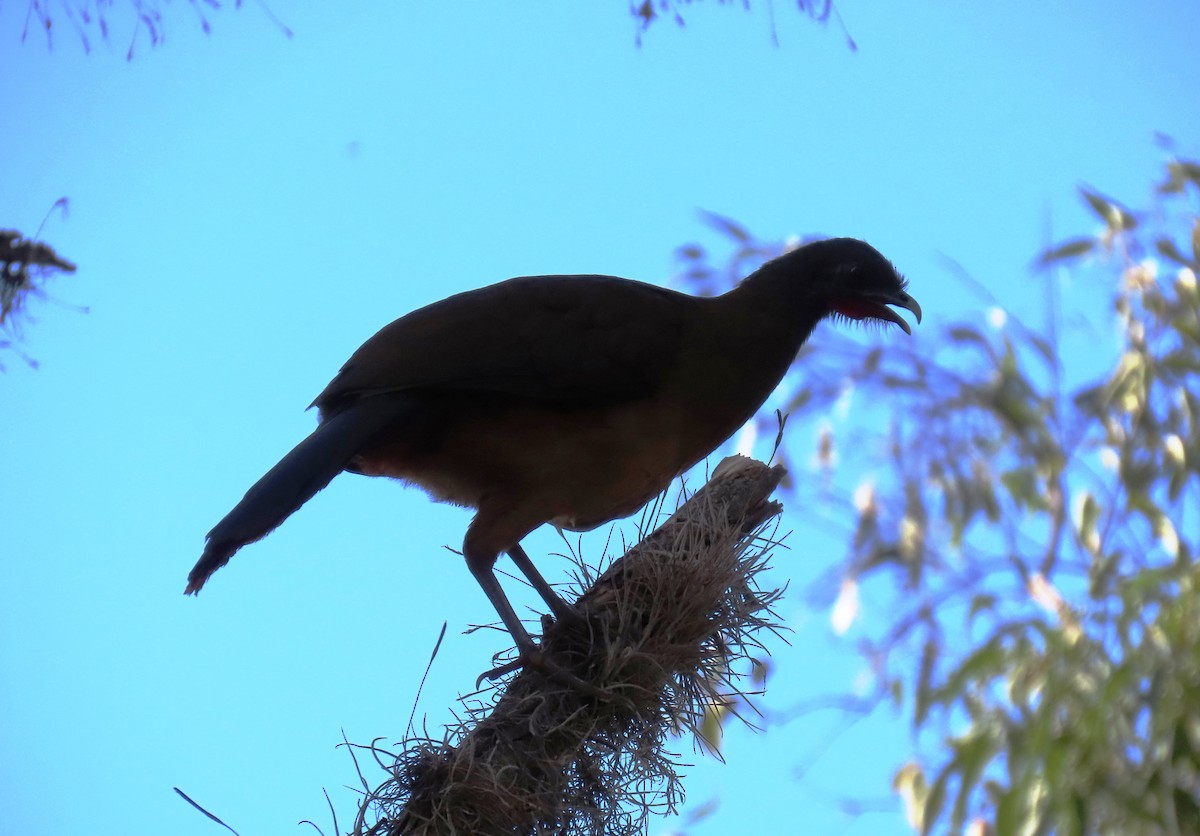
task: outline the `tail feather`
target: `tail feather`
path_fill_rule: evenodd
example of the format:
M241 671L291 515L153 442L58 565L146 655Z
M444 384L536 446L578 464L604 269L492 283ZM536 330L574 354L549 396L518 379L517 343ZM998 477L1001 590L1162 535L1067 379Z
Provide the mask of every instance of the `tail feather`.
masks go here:
M267 535L328 484L375 435L402 416L412 404L410 399L396 393L366 397L323 422L249 489L243 498L208 534L204 551L189 574L185 594L197 594L214 571L225 565L240 548Z

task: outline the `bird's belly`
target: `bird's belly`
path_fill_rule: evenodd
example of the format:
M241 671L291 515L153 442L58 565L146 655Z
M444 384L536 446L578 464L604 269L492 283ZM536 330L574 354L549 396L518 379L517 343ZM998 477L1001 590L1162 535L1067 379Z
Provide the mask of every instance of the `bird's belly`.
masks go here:
M632 469L603 480L598 479L573 492L565 489L560 498L564 500L563 507L570 509L548 520L556 527L572 531L589 531L612 520L626 517L634 513L668 487L677 472L665 473L648 468Z
M436 499L478 509L486 502L519 502L530 515L569 530L585 531L633 513L669 485L688 463L672 418L651 400L638 403L593 410L556 410L527 406L485 411L465 409L449 421L445 432L432 444L384 444L357 457L356 469L367 474L393 476L421 486Z

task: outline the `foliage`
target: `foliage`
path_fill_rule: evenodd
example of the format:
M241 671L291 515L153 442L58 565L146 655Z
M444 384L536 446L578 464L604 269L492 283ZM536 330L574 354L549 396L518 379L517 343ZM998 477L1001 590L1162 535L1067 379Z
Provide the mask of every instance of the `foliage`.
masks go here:
M683 12L684 8L693 6L699 0L642 0L642 2L631 2L629 12L636 21L639 29L638 40L639 46L641 42L641 35L655 22L668 18L681 28L686 24ZM857 44L850 35L837 10L833 0L794 0L797 10L815 22L825 25L832 19L836 19L846 37L847 47L852 51L857 51ZM778 45L778 39L774 31L774 6L768 3L768 9L771 14L772 38L773 44ZM751 0L741 0L740 4L744 10L751 10ZM717 4L721 6L733 5L732 0L717 0Z
M125 60L132 60L140 36L148 38L151 47L160 45L166 38L166 24L164 8L170 5L170 0L129 0L119 3L115 0L63 0L59 3L48 0L30 0L21 37L23 43L27 37L32 24L43 31L48 46L53 46L53 33L65 23L81 41L86 52L90 53L92 38L98 35L100 40L107 43L113 30L112 22L116 19L120 30L129 25L132 30ZM212 28L207 14L222 9L222 0L185 0L192 14L198 19L203 32L208 35ZM288 38L292 38L292 32L260 2L261 9ZM234 0L234 7L240 10L243 0Z
M1087 187L1081 197L1102 224L1099 233L1052 246L1036 262L1054 313L1044 330L1030 329L994 308L992 323L955 322L906 346L890 343L886 352L831 340L799 365L804 375L792 381L785 410L814 410L848 398L871 404L871 427L887 414L887 458L870 460L870 444L837 442L855 430L854 418L822 434L817 459L856 500L842 502L849 543L841 587L854 591L866 583L890 597L889 623L860 646L876 673L876 700L900 705L911 716L921 753L896 771L895 783L916 831L1021 833L1200 833L1200 571L1195 564L1200 455L1200 163L1172 160L1149 208L1136 212ZM711 220L736 246L730 264L718 269L696 244L680 249L686 282L711 292L782 246L765 244L731 221L713 216ZM1068 271L1071 279L1108 296L1119 332L1084 325L1088 351L1067 354L1063 322L1078 321L1079 311L1058 312L1057 278ZM1106 365L1100 373L1064 366L1064 355Z
M37 366L32 359L19 352L14 343L20 339L20 320L25 311L26 300L31 296L44 296L42 285L52 271L75 272L76 266L58 255L52 247L38 240L24 238L19 231L0 229L0 350L15 350L30 366ZM62 207L65 213L66 198L56 201L55 208Z
M131 30L125 58L132 61L139 38L147 38L152 48L165 42L167 31L165 9L171 6L171 0L106 0L29 0L21 40L25 42L32 26L40 29L44 34L48 46L52 46L55 31L66 26L78 37L86 53L91 51L93 37L107 43L114 31ZM684 8L693 6L699 0L643 0L629 4L629 14L637 22L639 46L643 33L653 24L664 19L673 21L679 28L685 25ZM843 23L833 0L794 0L798 12L823 26L832 19L837 21L845 36L847 48L857 52L857 45ZM210 14L229 5L228 0L184 0L206 35L211 32ZM258 5L277 28L289 39L293 32L260 0ZM772 40L778 46L778 40L774 30L774 7L767 4L771 14ZM739 4L747 11L751 8L750 0L741 0ZM719 6L733 5L733 0L715 0ZM242 0L233 0L233 7L242 8Z

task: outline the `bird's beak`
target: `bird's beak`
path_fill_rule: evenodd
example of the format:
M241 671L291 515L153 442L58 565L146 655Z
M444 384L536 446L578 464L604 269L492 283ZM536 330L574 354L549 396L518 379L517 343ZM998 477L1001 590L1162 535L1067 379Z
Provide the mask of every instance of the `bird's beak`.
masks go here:
M864 294L835 306L836 311L854 319L864 319L869 318L894 323L911 336L912 331L908 323L888 306L890 305L907 309L914 314L919 324L922 318L922 310L918 302L904 291L897 291L893 293Z
M904 308L913 313L918 324L922 321L922 309L918 302L910 295L903 291L899 291L888 298L882 300L881 310L885 314L885 318L896 323L907 333L911 336L912 330L905 320L885 305L892 305Z

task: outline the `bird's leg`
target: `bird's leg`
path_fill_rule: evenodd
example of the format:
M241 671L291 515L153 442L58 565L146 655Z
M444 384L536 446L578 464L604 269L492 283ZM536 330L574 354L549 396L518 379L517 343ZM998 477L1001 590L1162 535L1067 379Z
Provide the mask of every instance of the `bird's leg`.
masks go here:
M495 680L515 670L525 667L545 668L547 663L541 649L536 645L516 614L493 571L494 558L487 560L472 560L468 552L468 564L475 578L487 596L514 640L519 656L513 661L485 672L477 680L476 685L477 689L484 679Z
M463 545L469 569L485 593L513 638L519 654L517 660L483 673L477 681L477 688L484 679L493 680L520 668L534 668L558 683L601 699L608 699L607 695L547 659L541 648L535 644L518 617L494 573L495 554L469 546L469 541ZM554 592L536 570L532 570L540 583L539 590L549 605L551 596L557 603L556 611L566 612L568 619L575 614ZM518 545L515 550L522 554L517 566L525 565L532 569L532 562Z
M572 620L577 615L573 607L563 600L539 572L521 545L518 543L509 548L508 553L516 566L526 577L545 602L557 621Z
M493 679L523 667L535 669L555 681L589 694L597 690L552 662L532 639L519 618L495 575L494 566L500 551L507 549L517 566L527 577L556 616L570 618L575 614L537 571L528 556L519 545L519 538L530 530L520 517L513 519L510 508L500 505L484 505L468 529L463 546L463 553L469 569L495 609L516 644L518 659L484 674L479 679Z
M471 549L464 549L469 569L490 601L515 642L517 650L523 658L537 652L537 647L517 615L501 586L494 572L495 555L474 553Z

